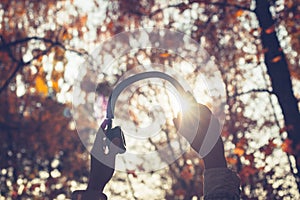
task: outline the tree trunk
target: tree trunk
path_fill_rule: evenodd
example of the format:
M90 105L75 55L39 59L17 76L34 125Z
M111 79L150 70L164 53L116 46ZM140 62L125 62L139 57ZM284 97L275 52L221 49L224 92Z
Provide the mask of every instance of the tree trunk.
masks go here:
M269 75L271 80L273 91L277 98L283 114L286 128L287 129L288 137L292 142L293 155L294 155L296 162L297 173L295 173L295 176L299 191L300 189L300 153L299 149L300 145L300 117L297 99L295 97L293 91L290 74L285 56L281 48L276 34L275 27L275 22L272 17L270 10L270 5L268 0L256 0L256 7L255 12L262 30L261 35L262 44L264 49L265 63L267 68L267 72Z

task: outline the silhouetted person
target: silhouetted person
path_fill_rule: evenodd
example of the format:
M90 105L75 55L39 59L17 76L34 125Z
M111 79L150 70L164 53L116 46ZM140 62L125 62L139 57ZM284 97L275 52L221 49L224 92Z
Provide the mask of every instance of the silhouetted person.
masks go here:
M203 158L205 166L204 177L204 200L232 200L239 199L240 189L240 180L237 175L237 174L228 169L224 153L224 148L222 140L220 136L217 142L209 153ZM72 194L74 199L79 199L80 195L82 200L107 199L106 195L102 193L103 189L114 173L114 169L105 165L92 156L91 157L91 167L89 180L87 188L85 191L76 191ZM191 143L191 147L197 152L199 152L203 141L202 141L207 132L210 123L218 129L219 127L219 122L212 114L210 110L205 105L197 104L199 108L201 116L197 133L194 139ZM115 158L118 152L118 148L111 144L109 154L106 155L102 150L99 156L104 156L106 164L108 161L110 166L114 166ZM118 145L122 144L122 138L116 137L111 139L113 144ZM173 120L176 127L178 127L181 122L180 116ZM186 137L183 133L184 138ZM95 148L96 143L94 145Z

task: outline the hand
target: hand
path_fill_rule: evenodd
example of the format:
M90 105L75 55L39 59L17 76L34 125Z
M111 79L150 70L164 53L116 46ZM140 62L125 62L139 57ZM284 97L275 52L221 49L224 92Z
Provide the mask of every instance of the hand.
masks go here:
M204 137L208 134L219 134L220 129L219 120L214 117L212 113L205 105L199 104L198 103L199 117L199 124L197 132L195 137L194 137L192 141L189 134L185 132L180 134L186 138L189 142L190 143L192 148L201 155L200 151L202 150L201 148L203 144ZM224 147L223 142L221 136L219 136L217 141L209 152L204 154L206 155L203 158L205 165L205 169L212 168L227 167L226 160L224 154ZM184 118L183 120L181 115L179 115L173 120L176 128L178 129L180 127L181 123L190 123L186 120Z
M119 138L114 138L111 142L109 149L110 149L108 154L105 154L101 146L96 138L92 152L91 157L91 167L89 180L88 187L88 191L89 189L102 192L105 186L112 177L115 169L114 170L115 162L115 158L118 153L118 147L121 142Z
M103 131L101 127L100 127L96 136L93 147L91 151L91 164L90 175L87 190L80 190L74 191L72 195L72 199L93 200L100 199L105 200L107 199L106 195L102 193L105 186L109 181L112 177L115 170L115 159L117 154L121 152L119 147L121 143L121 138L117 137L112 139L109 145L109 151L106 155L103 148L103 140L105 136Z

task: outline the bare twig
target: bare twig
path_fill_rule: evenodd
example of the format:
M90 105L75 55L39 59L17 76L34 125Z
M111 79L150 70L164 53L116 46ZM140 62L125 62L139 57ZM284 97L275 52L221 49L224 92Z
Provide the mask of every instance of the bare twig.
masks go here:
M82 52L72 49L67 48L61 43L57 41L54 41L50 39L36 36L19 39L12 42L6 42L2 35L0 35L1 42L0 46L0 50L2 50L6 51L13 62L17 63L16 67L12 73L6 80L2 86L0 88L0 94L7 88L9 84L16 75L21 68L25 66L30 64L33 61L43 55L46 55L53 48L58 46L66 51L74 52L75 53L79 55L79 56L88 55L88 53L84 51L85 52ZM40 41L51 44L51 46L45 50L42 51L38 54L33 57L33 58L26 62L23 61L23 59L17 60L14 56L11 50L11 47L24 43L31 41L31 40L35 40Z
M190 0L189 3L189 4L196 3L206 3L208 5L212 5L226 7L230 7L235 8L240 10L244 10L252 12L254 12L255 11L247 7L242 6L235 4L233 4L225 2L210 2L208 3L202 0ZM184 6L188 6L188 4L182 3L178 3L180 4L175 4L166 6L162 8L160 8L152 12L149 16L150 18L156 15L166 9L171 8L178 8Z
M18 63L12 74L7 78L5 82L2 86L1 88L0 86L0 94L7 88L9 84L16 75L19 70L23 67L29 64L34 60L41 56L46 54L48 52L54 47L52 46L47 49L36 55L30 60L26 62L25 62L22 60L18 61Z
M230 98L234 98L238 96L240 96L251 93L259 93L263 92L263 93L265 92L270 94L274 94L273 91L271 91L267 89L253 89L251 90L239 93L234 94L228 97Z
M60 47L66 51L70 51L76 53L81 56L84 55L89 54L85 51L83 52L76 50L75 50L71 48L66 48L66 46L62 43L58 41L53 41L52 39L36 36L31 36L33 37L28 37L16 40L12 42L6 43L6 42L2 42L2 44L0 46L0 50L10 48L12 46L18 45L19 44L28 42L32 40L41 41L46 43L50 43L52 46L56 46ZM1 40L4 41L3 37L1 36L0 35Z

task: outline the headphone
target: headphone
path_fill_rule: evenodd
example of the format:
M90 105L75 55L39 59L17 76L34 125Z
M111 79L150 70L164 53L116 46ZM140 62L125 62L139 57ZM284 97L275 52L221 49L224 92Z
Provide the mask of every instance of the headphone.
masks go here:
M150 71L141 73L131 76L126 79L122 81L115 87L110 96L108 102L106 113L106 118L101 125L96 136L91 152L98 160L105 162L105 158L101 157L99 151L105 152L103 154L108 154L110 150L109 147L114 138L121 138L121 144L113 146L117 147L117 153L121 154L126 152L126 145L123 133L121 127L119 126L112 128L112 123L114 116L115 105L118 97L125 88L131 84L140 80L151 78L160 78L168 81L176 88L180 95L179 98L182 107L187 104L188 112L184 110L181 111L182 117L179 129L176 130L186 139L188 143L192 145L195 138L198 141L202 141L201 147L198 153L202 157L206 156L211 150L216 143L220 135L220 128L218 124L218 120L210 116L208 120L208 126L205 134L197 135L198 127L201 122L200 110L199 105L194 97L190 91L184 89L179 82L169 75L161 72L155 71ZM99 144L103 144L101 148ZM206 110L210 110L209 109L205 107ZM208 118L205 115L204 118Z
M188 90L187 92L178 81L168 74L157 71L148 71L150 72L145 72L141 73L131 76L126 79L122 81L115 87L110 96L108 101L106 113L106 118L101 125L101 128L105 134L106 138L104 139L105 143L103 151L109 152L109 147L112 140L112 139L117 137L121 138L122 142L122 144L118 146L118 153L125 153L126 149L126 145L123 133L121 127L119 126L112 128L112 122L114 118L115 105L118 98L118 97L125 88L134 83L141 80L152 78L160 78L166 80L171 83L180 94L182 99L183 98L189 96L187 97L192 97L194 101L196 101Z
M171 76L167 74L161 72L155 71L151 71L149 72L145 72L134 75L124 80L117 85L113 91L109 98L106 114L107 114L106 117L108 119L113 119L114 117L114 111L116 102L118 97L125 88L130 85L140 80L151 78L159 78L164 79L168 81L182 94L186 93L186 92L179 82Z

